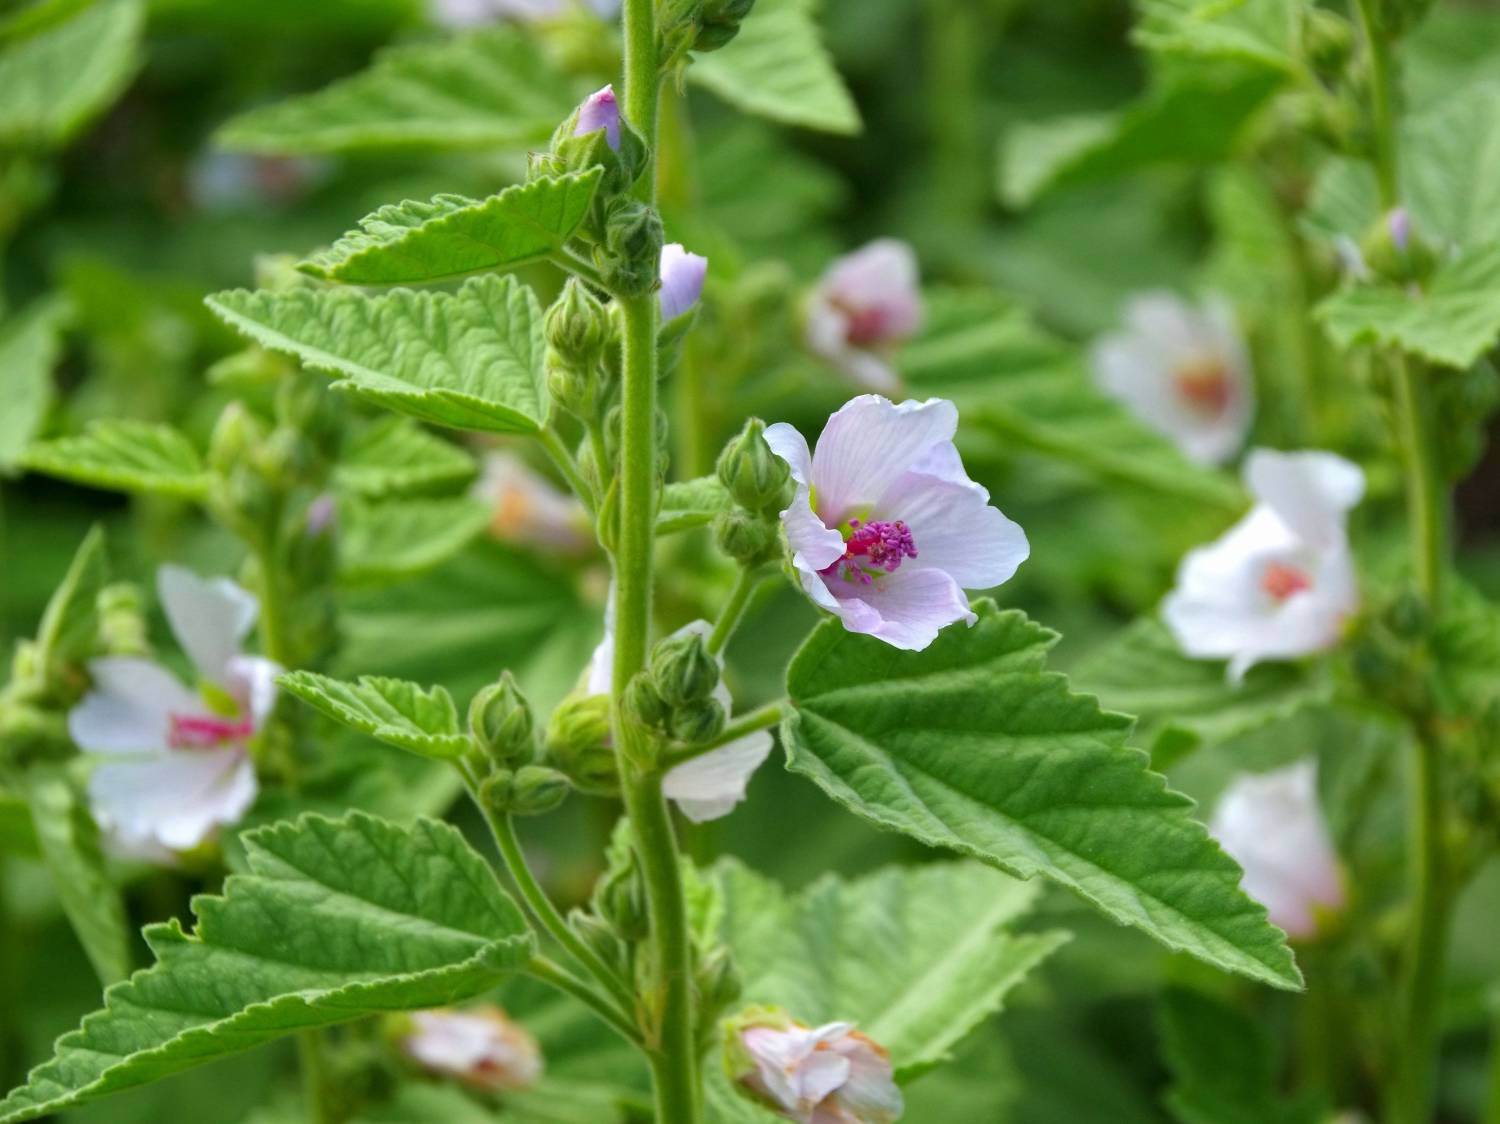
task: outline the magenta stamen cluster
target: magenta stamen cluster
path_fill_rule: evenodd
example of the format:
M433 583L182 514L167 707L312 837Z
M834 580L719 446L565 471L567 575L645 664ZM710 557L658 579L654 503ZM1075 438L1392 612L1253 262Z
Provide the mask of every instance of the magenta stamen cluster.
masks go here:
M882 570L888 573L896 571L905 559L918 557L913 537L905 522L878 520L866 523L858 519L851 519L848 524L850 531L844 555L821 572L826 576L840 576L849 581L867 585L873 582L872 570Z
M238 742L247 739L254 731L250 718L238 719L176 714L170 716L169 744L172 749L212 749L229 742Z

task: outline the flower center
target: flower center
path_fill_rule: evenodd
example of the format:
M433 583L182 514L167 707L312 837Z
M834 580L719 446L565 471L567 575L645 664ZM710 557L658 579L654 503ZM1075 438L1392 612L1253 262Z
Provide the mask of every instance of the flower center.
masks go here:
M1174 382L1180 398L1194 411L1210 417L1217 417L1223 414L1230 404L1232 389L1228 372L1223 364L1215 359L1205 359L1181 366L1174 373Z
M879 574L895 572L905 559L918 557L910 528L902 521L867 521L852 517L846 525L844 555L820 572L827 577L839 576L850 582L869 586Z
M1279 602L1286 600L1295 594L1312 588L1312 581L1306 572L1295 567L1281 563L1273 562L1266 567L1261 578L1261 587L1266 593Z
M211 716L170 714L169 746L174 749L212 749L228 743L244 741L254 733L253 724L249 718L230 718Z
M846 324L845 334L848 344L858 348L869 348L888 340L892 333L889 312L880 305L857 305L835 297L830 303L844 316Z

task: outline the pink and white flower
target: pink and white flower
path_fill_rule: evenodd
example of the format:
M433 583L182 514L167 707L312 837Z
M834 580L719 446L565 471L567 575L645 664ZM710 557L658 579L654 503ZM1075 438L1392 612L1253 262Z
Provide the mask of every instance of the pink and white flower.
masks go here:
M1291 453L1257 449L1248 456L1243 475L1256 502L1249 514L1214 543L1189 552L1179 568L1175 587L1163 603L1163 618L1185 653L1195 658L1228 659L1230 680L1239 681L1253 664L1268 659L1293 659L1328 649L1340 640L1345 623L1359 605L1357 581L1345 527L1347 514L1362 498L1365 478L1359 467L1333 454L1315 451Z
M431 0L430 9L434 20L438 25L454 30L464 30L485 25L502 18L533 22L558 18L573 8L581 6L592 11L601 18L608 19L615 17L620 9L620 0Z
M709 260L704 256L687 252L681 243L671 243L663 246L660 262L660 305L662 322L668 321L689 311L699 300L704 286Z
M778 1011L762 1009L730 1021L726 1050L732 1078L753 1098L782 1117L804 1124L891 1124L902 1116L905 1101L894 1080L888 1051L846 1022L832 1022L812 1029L794 1021Z
M471 1087L489 1091L514 1091L533 1087L543 1071L542 1054L534 1038L496 1006L488 1005L462 1011L444 1008L413 1012L410 1031L400 1043L405 1052L423 1067L436 1074L452 1077Z
M812 454L802 434L784 422L767 427L765 437L772 450L790 465L797 492L781 517L794 566L805 590L815 603L839 616L849 631L869 634L901 649L924 650L945 626L959 620L975 623L964 589L986 589L1007 581L1030 553L1024 531L989 503L988 491L967 477L953 441L959 417L953 403L938 399L895 403L874 394L853 398L830 417Z
M1133 299L1126 308L1126 330L1103 338L1093 347L1092 362L1096 382L1105 393L1122 401L1137 418L1175 443L1192 461L1219 465L1233 458L1243 445L1253 419L1254 388L1248 356L1227 303L1211 298L1199 310L1168 292L1152 292Z
M244 654L241 647L258 614L257 598L227 579L206 580L183 568L167 564L158 570L158 594L172 630L197 672L198 688L190 689L165 667L141 657L109 657L90 661L93 688L68 715L69 734L82 750L102 757L90 776L89 795L94 817L124 853L144 856L190 850L206 841L220 827L237 822L256 797L257 781L246 747L270 714L276 698L275 678L283 669L268 659Z
M1317 934L1320 919L1345 905L1345 886L1340 864L1318 801L1316 763L1306 758L1290 766L1262 774L1240 774L1231 782L1215 809L1210 829L1225 850L1244 868L1243 891L1267 907L1270 920L1294 939L1307 939Z
M480 476L471 489L471 495L491 508L490 533L499 540L558 554L582 554L593 545L588 514L576 498L560 490L517 455L506 451L491 451L484 456Z
M891 361L894 351L920 328L923 312L916 256L910 246L898 239L880 239L834 261L811 294L806 309L805 337L809 348L838 368L861 387L883 393L894 393L901 383Z
M663 776L663 791L687 818L698 824L725 816L744 799L750 778L770 754L774 742L769 731L759 730L674 767ZM609 694L612 686L611 676L614 653L614 598L612 589L606 611L604 637L596 648L586 673L585 692L590 695ZM732 697L722 675L711 696L722 705L726 717L732 716ZM706 639L713 632L710 623L699 619L674 632L673 637L697 633Z
M579 108L574 130L574 136L581 136L601 130L605 132L607 143L612 150L618 151L620 143L621 112L612 85L607 85L588 96Z

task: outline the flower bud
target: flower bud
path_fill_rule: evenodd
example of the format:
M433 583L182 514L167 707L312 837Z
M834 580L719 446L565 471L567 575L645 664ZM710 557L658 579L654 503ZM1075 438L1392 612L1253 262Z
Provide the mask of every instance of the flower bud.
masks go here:
M658 286L663 237L663 229L660 217L653 209L634 199L617 199L609 207L605 222L604 246L595 255L611 288L627 297L643 295Z
M1354 32L1350 21L1342 15L1327 8L1310 7L1304 11L1303 26L1303 40L1307 58L1315 73L1327 80L1334 80L1341 74L1351 55L1354 43Z
M581 136L602 130L611 149L617 151L620 143L621 114L616 96L611 85L606 85L589 96L576 111L572 131L574 136Z
M720 945L710 950L701 960L697 968L696 981L705 1023L711 1023L721 1013L738 1000L743 992L743 981L734 958L727 947Z
M668 730L673 739L686 744L699 744L709 741L721 733L727 721L727 715L723 705L716 697L679 706L673 711L668 724Z
M650 663L651 675L658 694L669 706L680 707L708 699L719 682L721 672L718 660L708 649L706 639L701 630L678 632L658 642L651 654Z
M469 708L468 719L471 734L493 762L503 765L523 764L530 761L534 754L533 717L528 703L509 671L504 671L497 682L486 687L475 696Z
M610 333L609 320L603 304L591 294L586 285L576 278L569 278L558 298L549 309L545 318L545 335L549 347L561 361L580 368L590 368L599 360Z
M1364 262L1375 275L1399 283L1423 283L1436 265L1436 257L1413 229L1409 210L1398 206L1376 221L1362 240L1359 248Z
M102 589L98 598L100 648L107 656L143 656L149 653L148 633L139 587L131 582L112 583Z
M760 418L750 418L742 431L725 446L717 461L717 474L736 503L753 513L776 513L790 504L790 468L787 462L773 453L764 436L765 424Z
M568 776L581 792L599 795L616 795L619 789L609 714L609 697L602 695L584 695L574 694L563 701L552 714L545 733L546 752L549 763Z
M649 154L644 140L622 115L612 86L605 86L588 97L554 132L549 153L531 161L530 175L554 175L597 167L605 169L601 195L607 198L628 191L646 168Z
M639 722L648 728L656 729L663 728L670 714L670 709L659 693L651 676L644 671L633 676L626 689L625 708Z
M639 941L649 933L649 912L645 886L632 850L627 861L610 871L595 893L594 904L596 915L611 926L620 936L629 941Z
M539 815L555 809L565 801L572 787L570 780L562 772L546 766L529 764L521 767L515 771L510 788L510 810L512 814L524 816Z
M307 481L316 456L313 446L301 432L283 424L277 427L255 452L254 464L265 480L275 489L287 491Z
M265 439L265 429L244 403L233 401L223 409L215 425L209 444L208 461L210 468L218 474L227 476L238 467L249 463L254 452Z
M687 313L696 305L701 295L707 273L708 259L704 256L687 252L681 243L671 243L662 247L659 267L661 288L659 296L662 322L669 321Z
M692 48L699 52L710 52L724 47L738 34L741 23L753 7L755 0L704 0L700 17L698 34Z
M743 566L753 566L768 560L775 554L779 544L777 525L761 516L751 514L740 507L718 513L714 520L713 527L716 543L721 552Z
M624 975L628 966L628 947L611 925L592 913L575 908L568 915L568 927L594 952L607 964Z

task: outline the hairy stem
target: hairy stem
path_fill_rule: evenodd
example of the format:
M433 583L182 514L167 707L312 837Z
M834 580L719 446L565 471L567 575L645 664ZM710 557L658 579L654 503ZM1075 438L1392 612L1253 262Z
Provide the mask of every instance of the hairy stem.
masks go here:
M624 1013L587 983L546 957L537 955L529 962L527 971L536 978L574 997L587 1006L603 1021L628 1041L638 1046L642 1043L639 1030Z
M750 601L760 584L761 567L741 567L729 596L721 610L708 641L708 650L715 655L721 654L732 637Z
M1379 0L1357 0L1358 17L1367 52L1369 71L1374 149L1373 160L1383 207L1389 209L1399 202L1398 172L1390 42L1379 13Z
M680 748L667 753L663 758L663 766L668 769L701 756L754 732L776 726L786 715L788 704L784 700L764 705L729 722L716 737L704 743Z
M538 436L543 448L575 494L592 515L597 509L597 497L579 469L576 459L556 431L549 427L540 431Z

